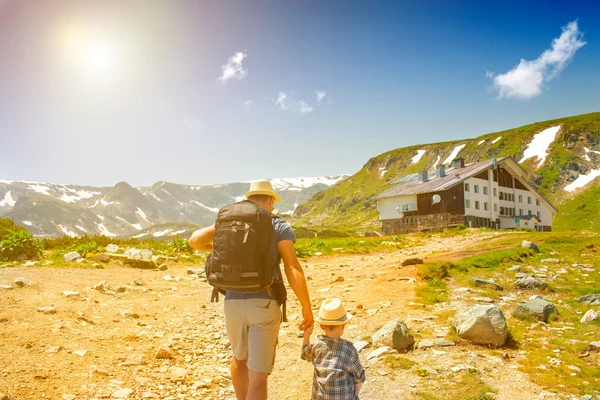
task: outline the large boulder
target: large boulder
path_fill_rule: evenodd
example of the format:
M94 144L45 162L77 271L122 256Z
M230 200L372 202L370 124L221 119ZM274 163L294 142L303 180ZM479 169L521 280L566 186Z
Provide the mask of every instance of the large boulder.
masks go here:
M557 313L556 307L551 303L541 298L536 298L531 301L524 303L519 304L513 315L518 318L527 318L531 317L547 323L549 316L553 313Z
M544 280L530 276L526 276L517 280L514 284L515 287L522 289L545 289L548 287L548 283Z
M578 302L580 302L591 305L600 305L600 294L590 294L583 296L578 299Z
M119 250L119 246L115 244L110 244L106 246L106 252L111 253L115 253Z
M475 305L467 309L459 310L455 315L452 322L459 336L472 342L472 343L484 345L501 346L505 343L508 336L508 331L505 317L501 310L497 306L491 305Z
M414 339L404 322L397 320L392 320L387 323L374 334L372 336L372 344L375 346L388 346L402 352L405 352L414 346Z
M410 266L414 265L423 264L424 263L423 259L415 257L416 258L409 258L405 260L401 263L401 266Z

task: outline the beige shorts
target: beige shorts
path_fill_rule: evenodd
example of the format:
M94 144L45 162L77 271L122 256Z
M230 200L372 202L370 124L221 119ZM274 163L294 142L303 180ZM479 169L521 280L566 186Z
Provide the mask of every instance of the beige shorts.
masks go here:
M280 324L282 316L278 302L274 300L262 299L247 299L243 300L234 299L224 301L225 321L226 329L235 358L239 360L247 360L247 367L254 371L265 373L271 373L274 364Z

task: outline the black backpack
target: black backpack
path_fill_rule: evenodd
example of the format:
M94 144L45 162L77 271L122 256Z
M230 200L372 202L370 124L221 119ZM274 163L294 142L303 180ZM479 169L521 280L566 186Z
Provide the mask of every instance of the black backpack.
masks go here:
M275 261L271 246L273 231L272 216L270 212L248 200L229 205L220 209L215 225L215 233L212 252L207 259L205 267L207 280L214 287L211 301L218 301L218 293L228 291L244 293L252 293L259 292L273 284Z

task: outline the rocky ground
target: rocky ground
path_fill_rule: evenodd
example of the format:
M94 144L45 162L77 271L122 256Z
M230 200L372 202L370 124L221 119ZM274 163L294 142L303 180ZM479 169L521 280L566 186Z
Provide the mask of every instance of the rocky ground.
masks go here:
M196 275L188 275L188 269L200 266L167 262L168 271L127 268L111 261L102 269L77 267L66 269L35 267L0 268L0 399L91 399L114 398L143 399L234 399L228 368L230 354L223 324L222 303L210 303L210 286ZM435 339L449 339L449 324L440 321L440 315L450 315L468 300L469 292L456 301L435 306L418 305L414 297L416 275L414 267L400 267L405 258L417 256L423 258L435 253L460 250L487 237L435 238L409 251L362 255L345 255L313 257L304 263L315 310L325 297L340 297L354 317L344 337L355 342L369 337L390 319L403 319L417 341L426 345L402 356L415 363L415 367L407 369L391 368L384 362L386 355L373 357L373 348L367 347L359 353L367 372L367 381L361 394L363 399L400 399L449 398L445 393L473 374L490 387L489 399L505 400L540 399L555 396L530 381L527 375L519 371L519 361L524 356L516 349L492 350L462 342L452 346L437 347ZM290 322L282 324L276 366L269 383L270 399L309 399L313 367L299 358L302 340L297 329L300 319L298 304L292 294L288 310Z

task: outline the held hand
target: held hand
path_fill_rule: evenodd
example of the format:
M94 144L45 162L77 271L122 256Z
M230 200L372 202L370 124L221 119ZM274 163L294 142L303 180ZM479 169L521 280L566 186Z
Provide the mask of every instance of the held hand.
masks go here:
M312 328L312 327L314 323L314 319L312 309L309 307L303 307L302 310L303 320L299 327L299 329L305 331L308 327Z
M313 331L314 325L314 324L304 329L304 337L310 337Z

